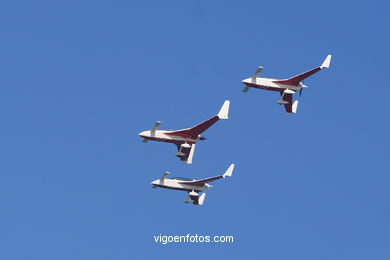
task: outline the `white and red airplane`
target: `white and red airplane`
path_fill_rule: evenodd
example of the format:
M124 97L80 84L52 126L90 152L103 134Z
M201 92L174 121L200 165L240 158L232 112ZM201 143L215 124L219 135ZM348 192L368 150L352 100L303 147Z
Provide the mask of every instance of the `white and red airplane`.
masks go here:
M199 197L199 193L207 189L211 188L213 187L207 183L213 181L223 178L229 177L233 174L234 164L231 164L227 171L223 175L197 180L186 178L180 177L166 178L171 173L165 172L161 177L161 178L156 180L151 183L153 188L157 188L158 187L167 189L187 191L189 196L189 197L184 200L185 203L192 203L195 205L203 205L204 200L207 193L202 193Z
M246 86L243 90L243 92L247 92L250 87L280 92L281 99L276 102L279 104L284 104L287 113L296 113L298 104L298 100L293 102L293 94L299 91L301 96L303 88L307 88L307 86L303 84L303 80L324 68L329 68L331 59L331 55L328 55L324 61L321 66L317 67L298 75L292 77L287 79L262 78L258 77L263 69L262 65L258 68L251 78L247 78L242 81Z
M177 147L178 151L175 155L182 161L188 164L191 164L195 149L195 145L198 140L203 140L207 139L200 135L220 119L228 119L228 115L230 103L230 101L226 100L217 115L193 127L179 130L156 130L161 125L161 121L157 121L151 130L139 133L140 137L144 138L143 142L150 140L161 142L174 143Z

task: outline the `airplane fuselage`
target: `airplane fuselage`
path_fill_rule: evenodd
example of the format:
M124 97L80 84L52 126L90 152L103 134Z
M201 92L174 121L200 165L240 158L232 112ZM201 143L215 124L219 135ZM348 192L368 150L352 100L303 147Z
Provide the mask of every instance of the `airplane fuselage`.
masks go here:
M159 180L161 179L157 180L156 180L151 183L154 187L158 187L168 189L175 190L192 191L201 192L207 189L212 187L212 186L206 183L204 185L200 186L199 186L184 184L178 183L181 181L179 180L171 179L167 179Z
M178 143L184 143L193 144L197 142L197 140L196 139L188 138L183 137L170 134L170 133L175 131L167 130L155 130L153 135L151 130L147 130L149 131L144 131L140 133L139 132L139 136L148 140L156 141L161 142L165 142L177 144Z
M298 91L303 87L299 86L293 86L282 84L276 83L273 81L279 81L278 79L266 78L256 78L254 82L252 82L252 78L247 78L242 81L246 86L261 89L273 91L282 92L287 89L297 92Z

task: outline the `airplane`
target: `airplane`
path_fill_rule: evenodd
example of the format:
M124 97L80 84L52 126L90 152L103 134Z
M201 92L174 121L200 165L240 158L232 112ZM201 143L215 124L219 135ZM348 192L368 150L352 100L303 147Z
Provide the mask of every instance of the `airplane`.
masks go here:
M202 193L199 197L199 193L205 190L214 187L207 183L213 181L223 178L229 177L232 175L235 164L231 164L224 174L217 176L198 180L180 177L166 178L171 173L165 172L161 177L161 178L156 180L151 183L153 188L158 188L158 187L167 189L187 191L189 196L183 201L186 203L192 203L195 205L203 205L206 193Z
M172 143L176 145L178 150L176 156L180 158L181 161L187 164L191 164L195 150L196 142L199 140L205 140L206 138L200 135L220 119L228 119L228 115L230 103L230 101L226 99L218 114L193 127L179 130L157 130L160 125L161 125L162 121L157 121L151 130L139 133L139 136L143 138L144 144L150 140L154 141Z
M302 90L309 86L304 85L302 81L308 77L321 70L325 68L329 68L331 59L331 55L328 55L324 61L321 66L317 67L298 75L285 79L263 78L258 77L262 71L264 67L259 66L255 73L249 78L243 80L242 82L246 85L242 92L247 92L251 87L261 89L276 91L280 92L281 99L276 102L281 105L283 104L287 113L287 114L296 113L298 105L298 100L293 102L293 94L299 91L299 95L302 96Z

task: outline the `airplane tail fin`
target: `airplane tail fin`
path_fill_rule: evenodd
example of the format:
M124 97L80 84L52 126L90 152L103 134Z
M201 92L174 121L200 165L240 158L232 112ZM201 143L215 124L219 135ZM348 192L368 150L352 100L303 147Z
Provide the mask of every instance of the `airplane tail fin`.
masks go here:
M292 77L284 80L278 80L273 82L276 83L293 86L298 86L301 81L312 75L316 73L324 68L329 68L331 59L331 55L328 55L324 61L321 66L315 68L305 72Z
M292 106L292 113L294 113L294 115L297 111L299 101L298 100L294 101L294 102Z
M195 143L191 145L191 149L187 160L186 163L188 164L192 164L192 160L194 155L196 145Z
M206 195L206 193L202 193L198 200L198 205L203 205Z

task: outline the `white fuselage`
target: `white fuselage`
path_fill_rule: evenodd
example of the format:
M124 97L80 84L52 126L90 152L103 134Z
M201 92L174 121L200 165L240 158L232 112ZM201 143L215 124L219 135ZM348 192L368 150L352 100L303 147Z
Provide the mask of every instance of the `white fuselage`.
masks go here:
M273 81L278 81L278 79L266 78L256 78L254 82L252 82L252 78L247 78L241 82L250 87L259 88L267 90L276 91L283 91L287 89L295 91L295 92L298 91L303 87L299 86L293 86L276 83Z
M182 184L183 180L170 179L166 178L167 179L159 179L152 182L151 184L154 186L162 188L177 190L191 191L195 191L200 192L212 187L212 186L206 183L202 186L195 186L187 184Z
M168 134L174 131L168 130L155 130L153 135L152 132L153 131L148 130L149 131L144 131L140 133L139 132L139 136L147 139L162 142L172 142L174 143L179 142L183 142L196 143L197 141L196 139L186 138L174 135L172 135Z

